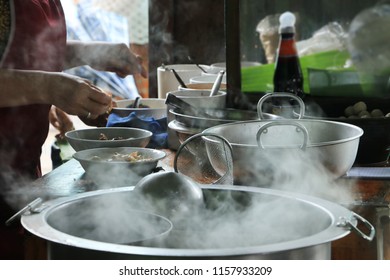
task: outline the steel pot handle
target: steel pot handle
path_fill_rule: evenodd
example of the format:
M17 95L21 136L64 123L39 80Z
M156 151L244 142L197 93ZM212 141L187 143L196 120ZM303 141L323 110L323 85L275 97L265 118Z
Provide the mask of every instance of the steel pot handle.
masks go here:
M298 119L304 118L303 117L305 113L305 105L302 99L299 97L293 94L281 92L273 92L275 93L270 93L266 94L259 99L257 106L257 110L259 119L265 119L264 115L262 110L263 104L267 99L272 98L287 97L293 99L298 102L300 109L299 116L298 114Z
M365 219L359 215L355 213L352 213L352 218L356 219L358 222L362 222L362 224L370 231L369 235L366 234L351 222L352 219L348 219L344 217L340 217L340 219L336 226L345 227L346 227L353 230L354 231L365 240L372 241L374 238L375 234L375 230L374 226Z
M268 128L274 126L286 125L295 126L297 131L298 132L302 132L303 134L303 142L301 146L299 147L303 150L307 149L308 137L308 132L305 126L297 122L289 120L274 120L276 121L271 121L262 126L261 126L256 135L256 137L257 143L259 148L265 149L261 140L261 135L267 133Z

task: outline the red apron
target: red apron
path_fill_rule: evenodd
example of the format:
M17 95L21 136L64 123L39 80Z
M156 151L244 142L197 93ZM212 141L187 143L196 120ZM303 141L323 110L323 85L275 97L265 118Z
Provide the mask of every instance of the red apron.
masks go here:
M12 0L10 4L11 28L8 42L1 57L0 68L31 70L62 71L66 44L66 28L64 16L59 0ZM42 146L47 136L49 124L48 117L50 105L31 105L9 108L0 108L0 166L6 165L19 174L36 177L40 175L40 167L39 160ZM52 93L55 94L55 88Z
M66 45L66 28L64 16L59 0L13 0L9 1L0 1L0 13L7 23L0 26L0 69L15 69L53 71L62 71ZM4 199L4 195L8 188L14 187L13 182L40 177L40 160L41 148L47 136L49 125L48 117L50 105L40 105L39 104L8 108L0 108L0 240L0 259L15 259L24 258L22 227L17 222L11 227L4 227L4 221L19 209L11 209Z

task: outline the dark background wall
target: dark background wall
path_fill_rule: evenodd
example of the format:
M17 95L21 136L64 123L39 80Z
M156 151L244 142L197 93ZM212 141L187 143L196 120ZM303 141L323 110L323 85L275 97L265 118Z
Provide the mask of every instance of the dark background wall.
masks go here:
M197 63L204 64L211 64L217 62L225 61L224 22L224 0L150 0L149 26L149 52L150 66L149 96L157 96L157 69L162 63L167 64L190 63L188 56Z

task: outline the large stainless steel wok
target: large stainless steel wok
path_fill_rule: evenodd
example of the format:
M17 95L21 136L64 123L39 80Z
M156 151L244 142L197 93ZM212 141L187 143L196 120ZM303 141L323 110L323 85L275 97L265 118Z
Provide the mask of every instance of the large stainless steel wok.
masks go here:
M267 120L245 121L215 126L207 129L202 132L224 137L233 147L233 171L235 184L250 185L269 184L268 179L261 183L263 176L271 176L274 171L281 168L284 163L294 161L290 169L296 170L298 176L304 172L310 172L310 169L304 170L300 164L305 162L309 168L321 163L320 167L324 167L324 172L330 171L330 175L336 178L344 175L352 166L356 157L360 138L363 134L363 129L347 123L319 120Z
M24 227L33 234L47 240L49 245L49 257L53 259L224 259L331 259L331 242L349 234L352 229L357 229L357 224L363 223L370 232L368 236L359 231L364 238L372 240L374 233L373 227L361 217L339 205L322 199L294 193L255 187L215 185L216 186L201 186L205 199L205 208L199 211L207 213L207 217L199 221L194 213L188 217L189 227L185 229L174 224L172 230L164 219L156 219L155 214L139 214L133 208L137 205L130 200L135 193L132 187L126 187L89 192L73 196L48 201L22 216L21 221ZM155 226L149 231L133 222L126 229L123 225L114 233L114 220L119 220L122 225L126 223L126 217L131 220L130 215ZM147 237L141 236L129 243L128 239L141 229ZM112 232L108 237L102 237L98 233L90 234L93 229ZM103 216L97 216L96 211L100 211ZM230 219L233 214L233 219L227 224L223 224ZM276 212L279 207L282 212ZM96 205L97 201L103 205Z

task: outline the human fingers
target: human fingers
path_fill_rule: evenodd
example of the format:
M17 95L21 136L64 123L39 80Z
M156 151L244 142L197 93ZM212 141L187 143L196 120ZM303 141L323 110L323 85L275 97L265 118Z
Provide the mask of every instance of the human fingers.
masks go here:
M140 70L139 72L143 78L147 78L148 77L148 73L146 69L143 65L143 60L141 56L138 55L136 56L137 60Z
M61 134L63 135L67 132L73 130L74 130L73 122L65 112L58 108L55 108L56 113L57 117L60 127L59 129Z
M58 130L60 130L61 126L61 125L58 118L56 111L56 109L53 105L49 112L49 120L51 125Z
M116 63L113 63L111 71L116 73L119 76L123 78L131 74L139 74L146 79L148 75L146 69L142 66L143 60L141 56L132 52L132 51L128 46L124 45L120 45L120 50L119 50L115 59Z
M91 90L88 97L93 101L99 103L103 105L110 106L112 102L112 94L105 92L104 90L93 84L89 81L87 81L88 85L90 86Z
M103 90L96 86L92 84L90 84L90 89L91 89L88 94L87 98L83 104L83 108L84 110L83 115L78 115L87 119L96 119L97 117L106 113L111 110L112 104L112 98L111 94L104 92Z

